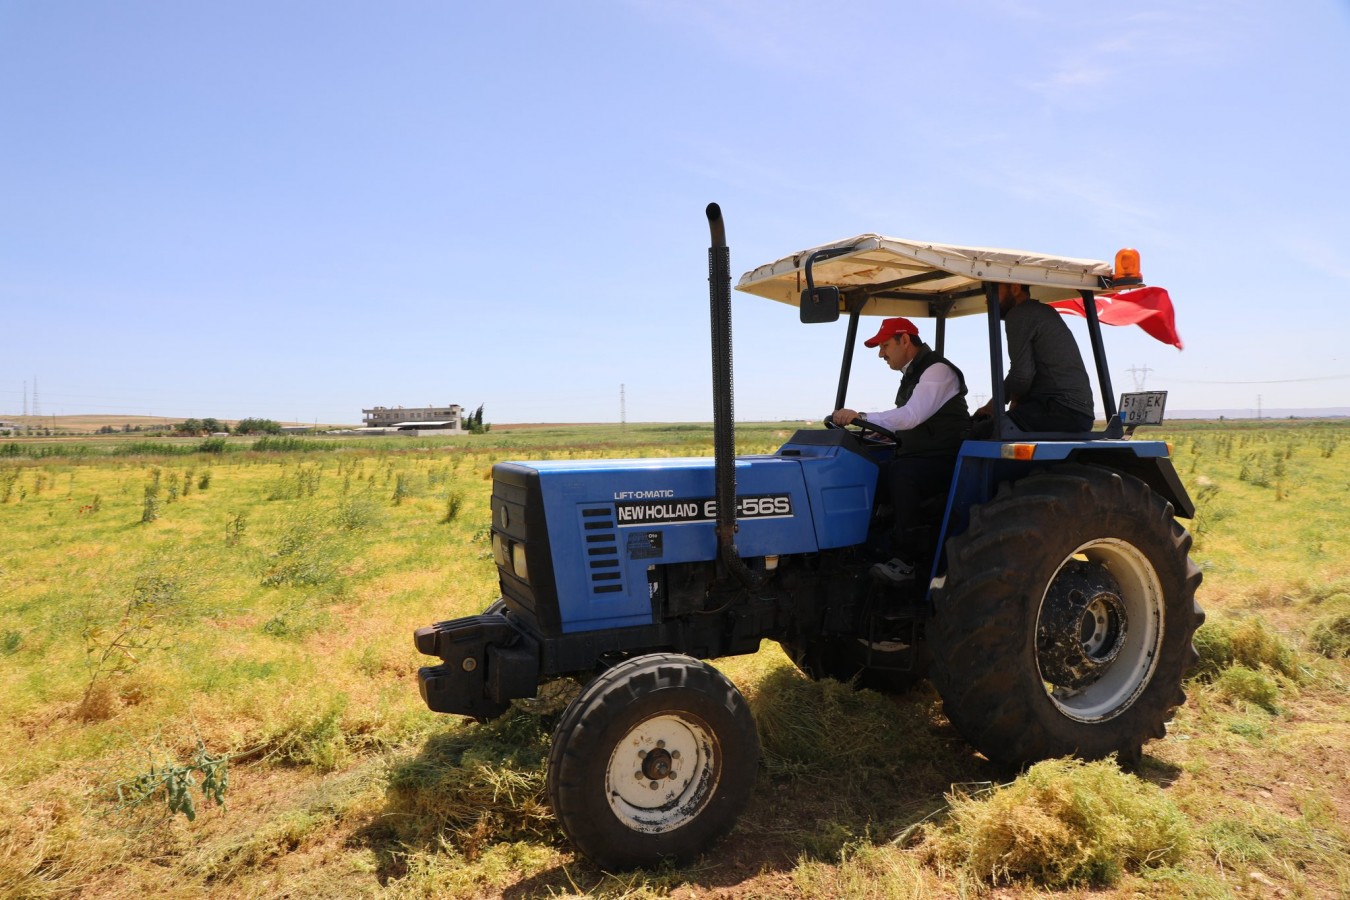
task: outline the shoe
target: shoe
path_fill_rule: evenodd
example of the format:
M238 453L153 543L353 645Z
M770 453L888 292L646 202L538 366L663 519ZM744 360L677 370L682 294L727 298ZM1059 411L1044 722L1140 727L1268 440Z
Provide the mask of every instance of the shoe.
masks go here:
M888 562L874 564L870 570L873 578L878 581L894 585L898 585L913 581L915 577L915 571L914 566L898 558L893 558Z

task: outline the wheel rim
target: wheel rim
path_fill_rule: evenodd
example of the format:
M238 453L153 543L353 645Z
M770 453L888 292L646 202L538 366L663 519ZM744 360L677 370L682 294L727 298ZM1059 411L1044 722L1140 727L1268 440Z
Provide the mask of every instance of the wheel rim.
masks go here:
M697 817L713 795L721 773L715 736L704 722L686 713L668 713L642 720L615 744L606 772L606 793L611 809L629 828L646 833L661 833L673 830Z
M1085 543L1062 562L1044 593L1037 616L1036 642L1038 668L1048 696L1062 714L1079 721L1096 722L1113 718L1128 709L1148 685L1156 665L1163 634L1164 599L1158 574L1144 554L1129 542L1112 538Z

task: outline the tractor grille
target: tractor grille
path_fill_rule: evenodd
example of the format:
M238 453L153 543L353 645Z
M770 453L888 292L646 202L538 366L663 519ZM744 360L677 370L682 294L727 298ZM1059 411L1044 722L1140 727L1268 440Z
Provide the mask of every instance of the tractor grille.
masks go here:
M593 595L620 593L624 590L622 568L620 562L618 542L613 507L599 507L583 508L581 512L587 571Z

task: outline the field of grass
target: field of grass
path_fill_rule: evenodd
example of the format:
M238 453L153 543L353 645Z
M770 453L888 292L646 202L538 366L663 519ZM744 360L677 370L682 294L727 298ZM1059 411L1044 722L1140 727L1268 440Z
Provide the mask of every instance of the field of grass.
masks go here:
M930 687L896 698L802 679L776 646L717 663L751 700L765 748L752 805L731 836L695 865L616 875L600 872L569 849L542 797L550 729L577 686L561 682L485 726L427 712L416 692L413 628L480 610L497 596L487 529L491 464L502 459L712 455L708 425L554 426L430 440L313 438L0 441L0 743L0 897L963 897L998 891L998 896L1329 897L1350 895L1350 423L1184 423L1153 432L1174 442L1177 467L1197 503L1193 557L1206 573L1199 597L1210 618L1197 637L1204 662L1166 739L1148 745L1137 777L1103 765L1044 764L1008 783L948 726ZM797 424L746 425L737 435L740 452L771 452Z
M46 416L7 415L0 417L15 433L32 435L47 434L54 436L67 435L93 435L103 428L110 428L119 433L124 431L129 434L149 432L172 431L175 424L185 421L191 416L172 417L137 415L88 414ZM314 426L322 429L353 426L304 422L280 422L284 425ZM233 427L238 420L221 420Z

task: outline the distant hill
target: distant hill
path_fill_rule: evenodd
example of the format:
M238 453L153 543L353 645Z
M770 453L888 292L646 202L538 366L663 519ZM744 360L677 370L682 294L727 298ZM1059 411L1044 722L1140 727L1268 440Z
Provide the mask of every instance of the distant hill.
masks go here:
M1337 407L1307 408L1263 408L1258 412L1255 408L1235 409L1166 410L1166 419L1199 419L1216 420L1220 418L1235 419L1337 418L1350 416L1350 407Z

